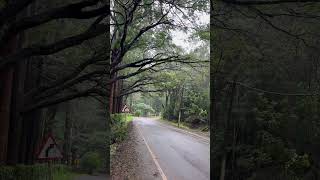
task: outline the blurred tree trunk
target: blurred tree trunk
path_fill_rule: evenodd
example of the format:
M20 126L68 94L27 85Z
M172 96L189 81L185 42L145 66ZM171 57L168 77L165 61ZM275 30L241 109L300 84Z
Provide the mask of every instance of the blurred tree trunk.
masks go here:
M11 100L12 86L13 72L13 68L9 68L6 70L2 70L0 73L0 124L0 165L5 163L7 160L7 152L8 136L10 117L10 110Z
M72 138L72 123L73 125L72 119L71 106L71 102L67 102L65 103L66 109L65 107L66 112L65 121L64 138L64 159L67 165L71 165L71 156Z
M118 85L118 89L117 93L118 91L117 98L117 113L121 113L122 112L123 104L123 96L120 96L121 92L123 88L123 80L119 80L118 83L119 83Z
M12 93L14 84L13 85L13 80L15 71L15 67L13 66L9 66L11 67L6 67L0 70L0 75L1 73L0 80L1 78L0 85L0 119L0 153L0 164L6 163L7 159L8 148L9 138L9 132L11 116ZM19 39L18 35L10 38L9 43L4 46L0 46L0 56L6 56L16 51L18 47L19 41L18 43Z
M110 86L110 90L109 103L109 112L112 113L113 111L113 103L114 95L113 97L114 91L114 84L116 83L112 83Z
M52 133L53 128L55 121L54 123L54 119L56 115L58 107L57 105L53 105L55 106L51 106L46 109L46 111L43 116L44 120L43 122L44 126L43 130L42 137L45 137L47 134Z
M4 164L7 160L8 145L9 131L11 115L11 107L12 99L13 83L14 71L15 73L14 67L10 66L12 67L7 67L0 70L0 104L0 159L0 164ZM18 43L18 36L14 36L16 37L12 37L8 44L4 46L0 46L0 56L5 56L11 53L16 51Z
M110 171L111 167L110 169L110 148L111 130L110 126L111 122L111 118L109 108L110 110L110 102L107 102L111 100L109 97L111 96L111 86L109 83L106 88L107 89L106 100L106 106L108 107L105 107L106 111L106 130L107 134L105 147L106 151L105 155L106 163L106 173L109 177L110 173L111 175ZM110 38L110 26L108 26L108 31L106 31L107 33L105 37L106 37L106 49L108 50L107 53L109 53L109 56L107 57L110 57L110 52L111 47ZM110 1L108 0L107 2L110 9ZM107 17L108 22L110 22L110 16ZM111 75L109 76L111 80ZM110 68L109 71L111 70ZM109 65L108 67L110 67Z
M20 111L24 104L24 88L25 84L26 66L26 61L20 61L22 62L18 62L15 66L15 70L13 80L12 98L11 103L12 101L11 108L11 114L10 123L8 145L8 163L10 164L14 164L19 162L19 153L21 142L22 132L23 124L22 126L23 117Z
M118 109L117 110L118 102L118 96L117 98L118 94L119 83L117 80L114 84L114 87L113 94L114 92L113 97L113 109L112 113L117 113Z
M225 180L226 165L226 158L227 160L226 152L222 157L221 163L220 176L219 180Z

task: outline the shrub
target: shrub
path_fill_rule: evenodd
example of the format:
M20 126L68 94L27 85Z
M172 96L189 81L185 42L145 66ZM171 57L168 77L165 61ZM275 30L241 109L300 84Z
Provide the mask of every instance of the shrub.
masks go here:
M287 170L291 171L292 172L296 175L299 176L303 176L308 169L310 168L311 164L309 160L309 156L307 154L301 155L294 154L294 155L290 161L288 162L287 162L286 166Z
M101 167L102 163L101 157L100 157L99 153L95 152L87 152L81 159L81 167L82 169L87 171L90 175L91 174L100 167Z
M134 116L139 117L141 115L141 111L138 110L134 112Z
M128 126L128 122L132 120L134 118L129 114L112 114L111 117L111 144L113 144L122 141L126 138Z

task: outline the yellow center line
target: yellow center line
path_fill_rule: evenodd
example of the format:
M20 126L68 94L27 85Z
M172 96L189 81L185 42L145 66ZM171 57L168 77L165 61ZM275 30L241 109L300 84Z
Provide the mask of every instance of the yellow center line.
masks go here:
M157 167L158 170L162 178L162 180L167 180L167 178L160 166L160 165L156 159L156 157L149 146L141 131L139 127L139 125L137 125L137 130L138 128L139 133L143 139L147 147L148 151L149 151L154 162Z

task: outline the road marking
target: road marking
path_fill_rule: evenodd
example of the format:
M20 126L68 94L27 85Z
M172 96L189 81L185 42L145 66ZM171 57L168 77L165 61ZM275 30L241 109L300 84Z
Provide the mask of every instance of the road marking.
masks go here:
M153 160L156 165L159 172L162 178L162 180L167 180L167 178L160 166L157 160L156 159L155 155L154 154L150 148L148 144L141 131L140 130L139 125L137 125L137 130L138 128L139 133L143 139L147 147L147 148L151 155Z

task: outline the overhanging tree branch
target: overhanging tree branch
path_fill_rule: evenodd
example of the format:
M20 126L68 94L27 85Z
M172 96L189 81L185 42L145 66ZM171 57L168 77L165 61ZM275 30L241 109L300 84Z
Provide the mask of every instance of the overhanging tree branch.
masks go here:
M98 94L99 95L104 95L107 93L99 89L93 88L88 90L77 92L75 92L60 96L61 97L54 97L43 100L32 105L29 105L25 104L25 106L22 110L21 112L25 113L37 109L46 107L64 102L75 99L81 97L87 97Z
M79 74L80 74L88 67L102 61L106 61L108 59L105 55L101 54L103 55L95 55L89 59L85 61L75 68L74 71L51 83L47 85L40 86L39 88L35 89L28 93L26 93L26 96L32 96L42 94L51 89L59 87L73 79L77 78ZM108 66L107 62L104 66L108 67Z
M105 5L99 8L91 10L83 10L84 8L92 6L97 4L99 0L90 0L88 1L83 1L78 3L72 4L62 7L53 9L46 12L42 13L29 17L27 17L11 22L3 27L0 32L0 44L5 43L11 36L16 34L22 31L45 23L55 19L67 18L86 19L96 17L102 15L110 15L110 10L109 5Z
M17 0L13 1L8 1L8 3L4 9L0 12L0 27L7 21L13 19L11 18L17 15L17 14L25 8L29 6L31 3L35 1L36 0Z
M23 60L32 56L45 55L47 55L55 53L67 48L77 45L81 44L84 41L91 38L95 37L104 33L108 30L108 25L98 24L97 25L90 27L88 30L81 34L66 38L57 42L52 43L52 44L41 46L36 46L25 48L21 50L14 54L4 57L0 58L0 69L10 64L14 63L18 61Z

